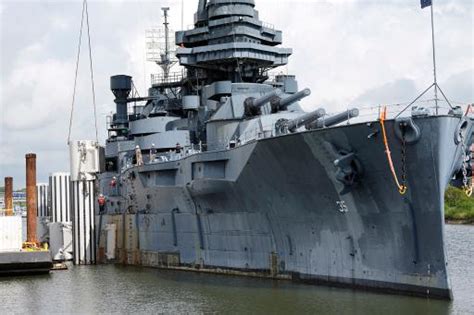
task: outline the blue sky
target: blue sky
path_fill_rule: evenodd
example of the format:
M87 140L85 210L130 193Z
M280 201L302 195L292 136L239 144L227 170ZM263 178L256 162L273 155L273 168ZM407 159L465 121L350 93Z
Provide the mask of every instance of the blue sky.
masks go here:
M325 1L256 0L261 20L272 24L284 33L284 46L295 49L289 65L279 71L296 74L301 88L310 87L313 95L302 103L306 110L324 106L329 113L354 105L365 106L409 101L432 82L430 9L421 10L418 0L369 1L365 0ZM14 176L17 188L24 186L24 155L28 152L38 153L38 181L47 181L48 173L68 170L67 140L68 120L71 103L74 66L82 1L47 1L0 0L0 179L7 175ZM145 30L161 23L160 7L169 5L173 29L179 29L181 24L181 1L90 0L89 5L95 68L97 100L101 141L105 139L105 118L114 108L112 95L109 90L109 76L116 74L131 74L141 94L145 94L151 73L159 72L157 66L145 60ZM440 84L452 100L464 103L474 102L474 5L472 0L437 0L435 14L439 77ZM94 138L93 115L88 75L87 55L83 54L80 69L73 138ZM185 0L183 25L187 28L191 24L197 1Z

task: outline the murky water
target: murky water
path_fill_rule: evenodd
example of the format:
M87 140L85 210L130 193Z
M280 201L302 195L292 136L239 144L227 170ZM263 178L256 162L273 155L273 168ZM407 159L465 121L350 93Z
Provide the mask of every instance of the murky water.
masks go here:
M289 282L207 275L192 273L164 271L144 268L109 266L85 267L74 267L67 271L55 271L48 276L0 279L0 314L11 313L32 313L36 314L67 313L95 314L100 313L175 313L274 314L454 314L474 314L474 227L458 226L447 226L447 245L450 259L449 268L454 291L455 300L451 302L408 297L369 293L344 289L321 287L299 284Z

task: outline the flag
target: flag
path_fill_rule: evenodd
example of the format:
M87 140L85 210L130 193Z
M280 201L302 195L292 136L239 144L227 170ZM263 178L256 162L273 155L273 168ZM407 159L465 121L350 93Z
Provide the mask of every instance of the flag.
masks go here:
M424 8L432 5L432 0L421 0L421 8L424 9Z

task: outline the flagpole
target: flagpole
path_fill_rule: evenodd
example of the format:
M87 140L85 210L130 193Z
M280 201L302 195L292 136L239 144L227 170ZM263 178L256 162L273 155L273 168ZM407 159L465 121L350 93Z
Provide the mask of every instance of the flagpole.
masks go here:
M431 7L431 17L432 37L432 41L433 61L434 83L435 95L435 97L436 115L438 115L438 90L437 77L436 58L435 41L434 20L434 10L433 8L434 4L434 0L432 0Z
M182 0L181 3L181 31L184 31L184 0Z

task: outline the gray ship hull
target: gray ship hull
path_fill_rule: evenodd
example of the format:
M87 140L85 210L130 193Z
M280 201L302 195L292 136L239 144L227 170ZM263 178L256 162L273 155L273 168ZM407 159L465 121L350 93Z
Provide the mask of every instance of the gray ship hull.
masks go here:
M155 267L292 279L318 283L356 287L448 299L452 296L446 268L446 256L444 246L444 192L461 153L453 139L460 118L441 116L414 119L422 134L419 142L407 146L407 193L403 196L398 192L389 168L378 123L350 125L305 132L258 140L226 151L200 153L178 161L133 167L121 174L117 187L112 188L107 185L112 174L102 174L101 188L109 197L106 214L97 218L99 233L99 261L106 261L105 252L113 249L117 262ZM338 152L354 153L358 162L358 180L348 188L337 180L334 163ZM393 132L393 121L386 121L388 137L396 169L400 173L402 144ZM111 244L105 226L115 224L115 243Z

